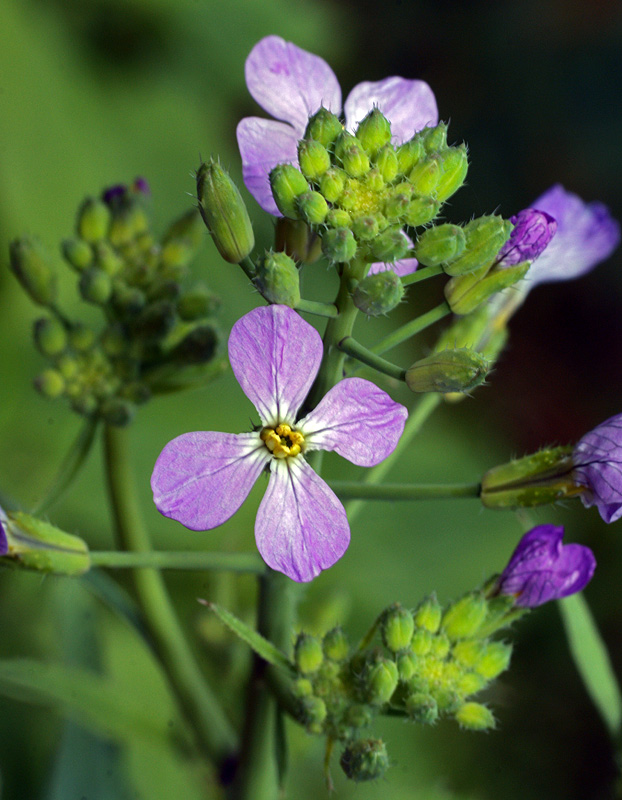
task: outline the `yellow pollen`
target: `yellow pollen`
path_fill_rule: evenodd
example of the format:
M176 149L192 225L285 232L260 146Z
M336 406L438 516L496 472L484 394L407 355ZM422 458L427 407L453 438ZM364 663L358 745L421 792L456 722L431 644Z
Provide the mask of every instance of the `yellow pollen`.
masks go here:
M293 431L289 425L285 423L280 423L275 429L271 428L265 428L260 432L260 437L275 458L283 459L289 457L294 457L301 453L304 445L304 437L300 431Z

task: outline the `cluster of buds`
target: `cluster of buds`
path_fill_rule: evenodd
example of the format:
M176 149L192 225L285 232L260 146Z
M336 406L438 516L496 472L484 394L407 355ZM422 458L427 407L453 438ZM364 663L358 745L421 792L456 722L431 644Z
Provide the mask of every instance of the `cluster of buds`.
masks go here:
M197 368L214 359L218 338L213 316L218 302L206 287L181 288L190 262L200 243L204 228L199 213L193 209L171 224L159 242L154 238L146 208L147 185L140 178L130 187L119 185L104 191L100 198L87 198L78 209L75 236L62 244L63 261L78 275L77 289L83 301L100 309L105 319L102 328L69 318L59 307L56 274L39 242L30 238L17 239L10 245L10 267L32 300L49 312L34 323L34 337L37 348L50 363L34 382L41 393L48 398L66 397L75 411L87 417L100 418L111 424L125 425L132 419L135 409L156 393L182 387L201 377Z
M465 729L484 730L494 727L494 718L488 706L471 699L509 666L512 646L490 637L526 611L515 606L515 597L498 593L498 580L494 579L482 589L467 594L443 609L434 595L424 599L413 612L396 603L385 609L359 647L352 651L340 627L330 631L321 639L302 632L295 643L294 660L298 676L294 684L298 719L310 733L325 735L343 745L340 763L347 777L360 781L381 777L389 766L389 758L383 741L369 737L367 730L378 713L399 714L417 723L432 724L444 716L452 717ZM374 645L374 638L379 630L382 644Z

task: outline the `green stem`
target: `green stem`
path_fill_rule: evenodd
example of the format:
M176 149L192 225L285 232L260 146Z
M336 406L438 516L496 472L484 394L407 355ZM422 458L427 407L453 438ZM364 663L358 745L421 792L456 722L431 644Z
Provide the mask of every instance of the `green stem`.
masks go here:
M441 266L429 266L418 269L413 273L406 275L401 278L401 281L404 286L411 285L443 273L444 271Z
M253 281L256 275L256 267L254 263L248 255L238 264L243 270L249 279L249 280Z
M336 318L339 312L335 305L321 302L301 299L296 306L296 310L328 318Z
M49 508L57 500L73 481L86 459L92 447L99 421L95 418L89 418L84 423L78 435L66 455L53 481L45 495L35 504L30 513L37 516Z
M452 313L451 309L446 301L444 301L424 314L414 319L392 332L371 348L372 352L377 354L381 354L403 342L430 326L444 317Z
M450 485L441 485L375 484L344 481L331 481L329 485L338 496L343 499L383 500L387 501L406 500L425 500L455 498L478 498L482 486L478 483L470 483Z
M159 551L141 552L91 551L90 556L92 566L119 569L126 569L149 568L163 570L191 570L204 571L211 570L259 574L264 571L264 564L257 554L238 553Z
M338 346L341 351L380 372L401 381L405 380L406 369L405 370L375 354L362 345L351 336L348 336L339 342Z
M198 744L207 756L221 765L236 750L236 737L218 702L208 687L182 631L161 574L151 568L135 569L134 578L137 597L162 665L169 679L171 687L187 720L194 731ZM128 430L107 425L105 429L105 467L114 519L120 544L124 550L139 554L151 553L151 544L140 513L130 461Z

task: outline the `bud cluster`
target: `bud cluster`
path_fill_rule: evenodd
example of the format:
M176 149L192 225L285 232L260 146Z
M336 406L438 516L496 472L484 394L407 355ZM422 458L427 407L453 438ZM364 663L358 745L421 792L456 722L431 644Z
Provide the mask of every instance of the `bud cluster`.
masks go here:
M75 411L89 417L101 417L111 424L124 425L132 419L136 406L148 400L153 394L182 386L185 372L189 380L195 377L193 370L214 358L218 339L213 317L218 302L205 286L183 289L182 281L204 233L199 213L193 209L171 224L160 241L155 240L146 208L146 183L138 179L132 187L116 186L105 191L100 198L87 198L78 209L75 237L62 242L63 261L76 273L78 292L84 302L99 308L104 316L103 328L72 319L59 309L55 273L40 244L26 236L11 243L11 268L32 300L50 313L34 322L34 344L50 364L36 379L35 385L46 398L66 397Z
M390 764L384 743L367 735L374 716L386 712L401 714L418 723L432 724L445 715L452 717L464 728L480 731L494 727L494 717L488 707L472 698L509 666L512 645L489 638L522 613L514 608L513 598L478 589L443 608L434 595L424 599L413 612L396 603L382 612L370 633L356 650L351 650L341 628L332 629L322 639L302 633L295 643L294 662L299 675L294 685L298 719L310 733L327 735L344 746L340 763L347 777L360 781L381 777ZM373 644L373 635L379 629L383 646Z

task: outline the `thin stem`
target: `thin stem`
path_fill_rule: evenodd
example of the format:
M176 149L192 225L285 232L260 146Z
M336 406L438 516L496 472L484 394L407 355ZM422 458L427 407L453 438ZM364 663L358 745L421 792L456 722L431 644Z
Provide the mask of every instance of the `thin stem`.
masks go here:
M478 498L482 486L478 483L471 483L448 485L437 484L423 485L393 484L374 484L344 481L332 481L328 483L333 491L342 499L355 499L392 501L403 500L407 501L458 498Z
M135 569L134 579L137 598L164 669L184 715L194 731L198 744L207 756L222 765L236 749L236 737L218 702L207 685L182 631L161 574L152 569ZM121 547L130 552L142 554L151 552L151 544L140 513L130 461L130 450L127 430L107 425L105 429L105 467L114 519Z
M238 264L243 270L251 282L256 275L256 267L254 263L248 255Z
M90 556L92 566L119 569L126 569L149 568L163 570L191 570L204 571L211 570L259 574L263 573L265 566L262 561L256 554L244 553L187 552L171 551L129 552L107 551L91 551Z
M336 318L339 313L337 308L334 304L330 304L316 301L301 299L296 306L296 310L328 318Z
M338 346L341 351L380 372L401 381L405 380L406 370L399 367L375 354L362 345L351 336L348 336L339 342Z
M30 511L34 515L39 515L56 502L72 482L85 462L93 443L99 420L95 418L89 418L84 423L76 439L75 439L62 462L60 467L47 492Z
M401 281L404 286L411 285L443 273L444 271L441 266L429 266L421 268L410 274L401 277Z
M381 354L412 337L451 313L451 309L446 301L444 301L424 314L412 320L389 334L370 349L377 354Z

